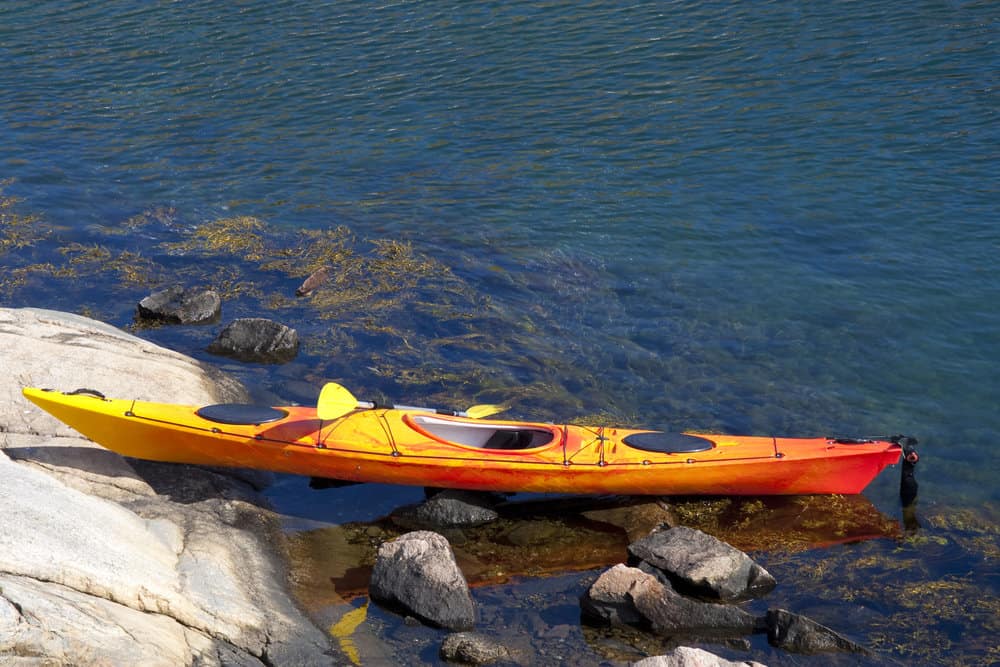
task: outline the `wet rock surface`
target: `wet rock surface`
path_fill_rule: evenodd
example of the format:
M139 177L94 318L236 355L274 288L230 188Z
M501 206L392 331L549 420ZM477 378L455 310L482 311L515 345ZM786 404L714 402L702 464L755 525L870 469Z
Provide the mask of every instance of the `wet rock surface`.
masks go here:
M807 617L782 609L772 609L767 612L766 621L769 643L790 652L804 654L813 654L837 652L852 653L866 653L866 649L851 641L829 628Z
M380 545L372 573L369 591L372 599L394 610L399 610L433 626L457 630L469 630L475 625L476 611L465 577L459 569L447 539L432 531L414 531Z
M448 661L472 665L488 664L511 657L510 651L506 646L483 634L474 632L461 632L448 635L442 644L439 656Z
M683 526L659 530L629 545L630 554L664 573L679 592L727 601L745 600L762 596L774 588L777 582L767 571L742 552L701 531Z
M593 620L609 624L629 625L649 629L659 634L740 635L752 633L757 625L754 616L734 605L705 603L679 595L667 584L639 569L619 564L602 574L591 587L581 601L584 612Z
M435 528L463 528L480 526L497 520L501 514L494 507L505 499L499 494L457 490L445 490L434 494L424 502L403 508L393 513L393 517L403 525L411 524L418 527Z
M216 291L208 289L186 288L182 286L173 286L151 294L140 301L137 306L137 318L141 320L150 320L173 324L198 324L212 322L221 316L221 298Z
M581 600L583 611L593 620L612 625L623 625L638 626L643 625L646 619L636 607L631 592L636 583L647 579L656 581L655 577L635 568L631 568L623 564L618 564L601 574Z
M655 499L650 499L644 502L632 504L624 504L616 507L586 510L582 514L586 518L620 527L626 534L629 543L634 542L648 535L656 529L677 526L677 520L670 508L665 502Z
M226 325L216 338L207 348L210 353L234 358L242 361L262 363L285 363L295 358L299 349L299 337L295 330L283 324L264 318L240 318Z

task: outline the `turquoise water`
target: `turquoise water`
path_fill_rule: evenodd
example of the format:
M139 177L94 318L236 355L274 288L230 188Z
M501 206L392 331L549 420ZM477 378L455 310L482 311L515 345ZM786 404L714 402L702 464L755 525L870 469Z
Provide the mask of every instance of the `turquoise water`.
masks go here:
M998 186L998 5L988 2L518 3L12 2L0 8L0 178L14 179L4 190L58 232L27 250L0 256L8 268L46 259L65 241L129 248L183 276L185 258L156 248L203 222L238 214L261 218L277 236L344 225L360 238L401 240L449 270L464 292L448 303L467 323L442 325L417 308L397 310L387 322L405 335L352 335L349 345L329 346L325 337L338 323L289 308L276 315L305 334L307 348L292 367L232 368L246 379L286 400L308 400L306 385L329 379L412 404L446 395L468 401L512 399L514 414L558 419L603 411L642 424L780 434L912 434L922 441L922 504L974 508L998 501L1000 308ZM30 285L0 294L1 304L75 308L82 302L125 327L146 287L120 288L110 276L96 283L123 300L96 297L78 285ZM402 383L384 360L393 347L414 340L476 334L479 346L446 348L424 364L437 369L459 368L448 382ZM155 330L142 334L205 359L203 332ZM366 499L362 490L355 517L336 510L336 520L360 519L367 502L407 502L411 491L381 489ZM124 222L156 207L171 207L170 223L133 233ZM867 494L886 512L894 512L895 474L881 477ZM308 512L295 482L286 480L273 495L288 512ZM226 316L260 313L266 299L250 295L227 304ZM264 288L290 294L299 280L253 273ZM431 302L447 296L418 284L403 300ZM422 364L417 353L393 358Z

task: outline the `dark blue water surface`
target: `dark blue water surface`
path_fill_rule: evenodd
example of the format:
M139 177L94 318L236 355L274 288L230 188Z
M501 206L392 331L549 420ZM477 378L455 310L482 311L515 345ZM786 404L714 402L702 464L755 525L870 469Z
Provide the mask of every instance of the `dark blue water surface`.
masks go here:
M359 238L400 240L447 269L463 287L468 327L439 324L423 310L394 315L408 345L422 337L477 336L481 345L448 349L428 364L460 369L445 382L407 384L379 365L386 339L354 336L350 347L324 348L331 321L288 321L308 339L297 366L231 369L285 399L305 400L287 387L329 379L412 403L436 393L503 400L492 377L510 386L516 414L556 419L605 412L645 424L781 434L913 434L922 440L922 503L952 507L994 505L998 499L1000 312L998 181L1000 166L998 103L1000 5L994 2L685 2L593 3L49 2L9 0L0 7L0 174L25 210L59 231L58 239L134 248L164 265L181 261L153 244L206 221L238 215L259 217L279 235L344 225ZM272 494L280 508L324 521L359 520L377 504L410 501L409 490L343 491L347 506L326 517L287 479ZM14 289L0 295L0 304L73 308L82 298L70 290ZM173 226L126 240L113 234L131 215L171 206ZM155 329L142 335L209 360L197 335ZM894 473L868 491L874 502L893 512ZM103 306L107 319L124 327L131 321L134 299L123 306ZM225 316L261 311L264 299L242 299ZM434 302L436 290L417 287L406 299ZM9 251L0 262L12 267L28 260ZM299 280L269 286L290 293Z

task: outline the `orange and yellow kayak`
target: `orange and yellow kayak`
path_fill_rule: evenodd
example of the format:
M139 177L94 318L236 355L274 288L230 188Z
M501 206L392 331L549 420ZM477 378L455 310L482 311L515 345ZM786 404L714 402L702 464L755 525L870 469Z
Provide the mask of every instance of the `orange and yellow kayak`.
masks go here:
M592 494L713 495L850 494L860 493L884 468L899 461L902 449L896 441L877 439L790 438L672 433L634 429L465 418L438 414L418 408L359 408L332 419L320 419L315 407L264 407L230 404L199 407L105 398L94 394L26 388L22 391L29 400L105 448L130 457L167 462L251 468L355 482L372 482L474 490Z

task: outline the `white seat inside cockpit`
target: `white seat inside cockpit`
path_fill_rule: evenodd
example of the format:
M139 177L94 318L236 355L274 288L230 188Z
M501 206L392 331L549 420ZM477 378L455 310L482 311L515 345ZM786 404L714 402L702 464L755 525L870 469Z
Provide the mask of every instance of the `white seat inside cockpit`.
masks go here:
M415 415L410 418L416 426L442 440L462 445L487 449L525 449L539 447L548 443L553 439L553 433L547 430L510 424L458 422L427 415Z

